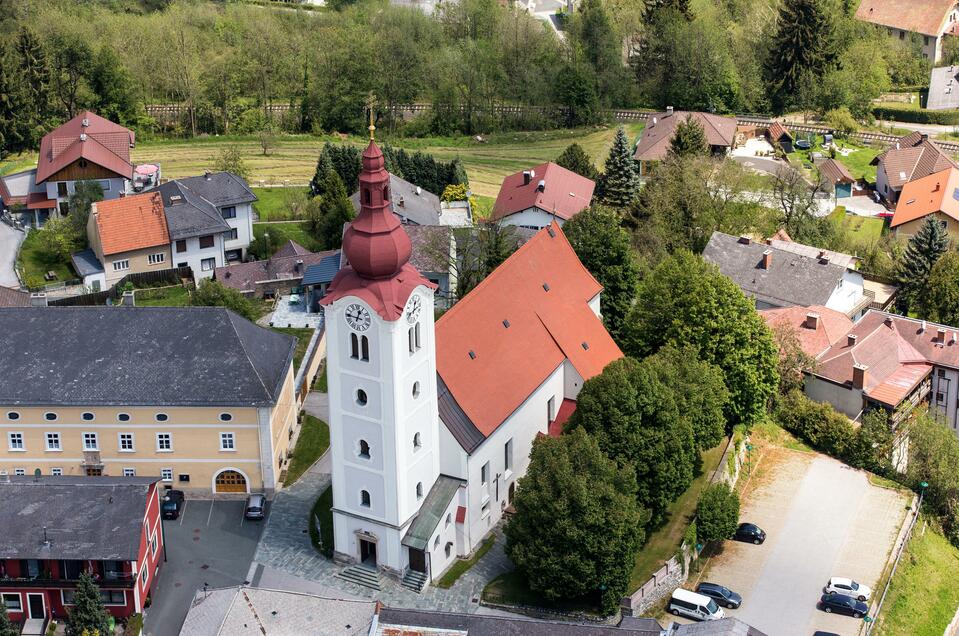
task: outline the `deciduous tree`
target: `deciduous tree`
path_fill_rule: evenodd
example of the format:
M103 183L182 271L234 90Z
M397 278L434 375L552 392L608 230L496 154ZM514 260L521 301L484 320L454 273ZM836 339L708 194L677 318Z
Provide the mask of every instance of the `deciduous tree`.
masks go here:
M618 466L604 455L596 441L580 429L558 438L542 437L534 443L526 475L519 480L514 505L516 512L505 527L507 554L529 583L531 589L551 601L589 596L599 597L603 612L612 613L627 590L636 554L645 537L644 529L649 516L637 503L635 475L629 467Z
M220 282L205 278L191 294L191 306L216 306L225 307L251 321L255 321L258 317L257 313L252 302L235 289L224 286Z
M7 614L6 607L2 606L0 609L0 636L20 636L20 631L10 620Z
M735 533L738 524L740 508L739 495L724 482L708 485L701 493L696 510L696 528L698 541L704 544L729 538Z
M221 149L210 159L213 171L220 172L228 172L236 175L247 181L249 177L249 170L238 145L232 144Z

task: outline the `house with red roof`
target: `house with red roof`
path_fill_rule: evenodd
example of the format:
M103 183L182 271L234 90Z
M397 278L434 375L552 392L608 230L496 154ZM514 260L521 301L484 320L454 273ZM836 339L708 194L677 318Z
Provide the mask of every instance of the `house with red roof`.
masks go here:
M959 168L959 164L941 150L937 144L929 139L927 133L913 132L900 138L889 148L872 160L871 165L877 166L876 191L890 204L897 203L906 184L910 182L953 167Z
M83 111L46 135L41 139L36 169L5 176L0 181L0 198L4 208L25 225L40 226L50 215L67 214L67 203L78 181L94 180L100 183L106 199L112 199L153 187L159 183L159 167L151 164L135 167L131 158L131 150L135 144L135 132L88 111Z
M712 155L726 155L736 146L737 126L737 119L701 112L675 111L671 106L664 112L651 114L637 144L633 158L639 163L640 175L645 177L651 175L656 164L666 159L672 139L679 123L691 119L699 123L704 131Z
M558 434L561 422L572 414L581 385L623 355L603 326L599 313L601 287L581 263L555 220L538 232L474 289L436 321L433 309L437 285L424 277L411 261L413 247L407 228L393 212L383 154L372 139L362 156L361 211L345 231L342 248L346 265L337 272L322 300L326 326L333 494L334 553L337 561L354 564L340 573L345 578L378 589L381 576L392 576L417 593L461 557L471 554L497 524L512 501L518 480L526 473L533 442L539 435Z
M853 326L853 321L843 313L821 305L814 305L806 307L796 306L760 310L759 314L773 331L781 329L789 330L795 336L800 347L805 354L815 359L837 342L843 339Z
M951 166L943 170L906 183L902 188L890 226L897 235L909 237L917 233L927 217L932 216L942 224L953 239L959 237L959 168Z
M87 226L87 235L94 261L99 265L99 272L84 272L84 284L96 287L95 280L103 290L109 288L127 274L171 269L171 241L162 199L159 192L151 192L122 198L97 202L92 205ZM73 262L78 262L76 254Z
M502 223L535 230L539 230L555 222L560 225L590 206L595 186L593 181L552 162L548 162L511 175L504 179L493 208L492 220Z
M942 59L944 38L956 35L959 21L959 3L955 0L862 0L855 14L856 19L885 27L891 36L900 40L906 40L912 34L917 34L922 40L922 57L935 63Z

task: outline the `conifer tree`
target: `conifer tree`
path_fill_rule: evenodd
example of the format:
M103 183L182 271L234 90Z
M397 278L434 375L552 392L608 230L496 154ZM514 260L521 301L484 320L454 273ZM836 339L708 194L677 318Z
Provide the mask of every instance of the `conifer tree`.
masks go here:
M334 167L331 158L330 154L327 150L329 144L326 144L319 154L317 165L314 176L310 183L310 189L311 195L315 197L324 195L323 188L327 174L334 171Z
M779 10L776 32L772 39L773 45L766 63L766 75L771 85L774 106L779 113L795 101L804 73L809 73L811 77L820 78L836 58L832 21L821 0L784 0Z
M16 48L20 61L22 73L28 89L28 99L31 118L33 125L39 125L48 113L50 106L50 89L51 81L49 63L46 53L37 35L27 26L23 24L20 28L17 39Z
M355 211L353 205L347 194L342 181L335 171L330 171L324 181L322 188L325 193L321 200L319 216L314 237L319 243L322 250L339 249L342 243L343 226L355 217Z
M29 125L29 119L22 116L25 107L23 85L16 64L15 56L11 52L8 47L0 45L0 158L11 152L18 152L30 146Z
M5 606L0 605L0 636L20 636L20 630L16 627L13 624L8 617Z
M598 172L590 157L582 147L578 143L573 143L566 147L562 154L556 160L556 164L587 178L595 181L598 176Z
M709 147L704 129L700 122L692 117L692 115L687 115L685 119L679 122L676 126L673 138L671 140L668 155L674 158L683 158L693 156L706 156L709 152Z
M634 201L639 189L639 178L636 165L632 157L631 147L624 130L621 126L617 131L613 144L605 163L605 171L602 177L602 199L611 206L622 209L628 208Z
M109 626L109 616L104 606L99 589L89 574L83 573L78 580L74 595L74 606L68 613L66 624L66 636L80 636L85 632L105 635L110 633Z
M909 241L898 267L897 276L900 283L900 288L896 303L898 309L903 313L908 312L910 308L918 304L920 298L925 294L931 269L947 250L949 241L946 230L937 218L930 214L925 220L918 231Z

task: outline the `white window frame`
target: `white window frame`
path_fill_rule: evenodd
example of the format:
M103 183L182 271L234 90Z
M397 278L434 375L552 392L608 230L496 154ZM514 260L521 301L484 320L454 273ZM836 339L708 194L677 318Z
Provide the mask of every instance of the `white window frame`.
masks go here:
M26 474L25 469L21 468L16 468L14 472L15 476L25 476Z
M45 450L47 452L62 452L62 435L58 432L44 432ZM54 443L50 444L52 440Z
M154 265L161 264L165 262L165 254L162 252L156 252L148 255L148 265Z
M216 261L215 257L201 259L201 271L213 271L216 267Z
M130 268L129 259L120 259L122 260L113 261L112 263L113 271L125 271Z
M135 441L135 437L133 432L120 432L117 434L118 448L118 452L131 453L136 452ZM129 440L130 448L124 448L124 437L129 435Z
M172 433L168 432L156 432L156 452L161 453L169 453L173 452L172 441ZM166 436L166 441L169 447L170 448L163 448L161 444L161 436Z
M54 476L62 476L63 474L63 469L58 467L53 467L55 468L51 468L51 475Z
M82 432L82 449L85 451L100 451L98 433L94 432ZM87 436L92 436L93 445L92 446L88 444Z
M11 452L26 452L24 432L19 431L8 432L8 450Z
M123 467L122 470L122 477L136 477L136 469L132 467Z
M236 452L236 437L234 432L219 432L220 447L219 450L225 452ZM226 444L227 440L229 441L229 445Z
M111 189L111 182L108 178L103 180L98 180L99 183L101 187L104 192L109 192Z
M0 600L2 600L4 608L8 612L23 612L23 599L21 593L5 592L0 595ZM7 597L13 597L16 596L18 607L14 608L7 605Z
M172 482L174 473L172 468L161 468L160 473L161 481L166 482Z

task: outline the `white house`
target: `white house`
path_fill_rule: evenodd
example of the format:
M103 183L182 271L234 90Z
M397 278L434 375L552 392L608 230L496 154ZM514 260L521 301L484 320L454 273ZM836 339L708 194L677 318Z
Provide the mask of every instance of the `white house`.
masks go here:
M349 264L338 272L322 301L326 320L333 486L335 558L403 578L404 584L416 590L443 573L456 558L471 553L499 520L511 500L519 477L525 473L532 444L538 435L559 434L563 420L571 415L582 383L622 355L604 328L598 313L601 287L583 267L555 222L536 235L434 324L434 286L409 263L412 243L391 208L389 181L380 149L371 141L363 156L361 212L344 233L343 251Z
M492 219L502 223L537 230L547 227L554 221L561 225L574 216L589 207L596 184L591 180L554 163L548 162L508 176L504 179L493 208Z
M959 18L959 3L955 0L862 0L855 14L856 19L885 27L891 37L904 41L914 34L921 38L921 53L922 57L935 63L942 59L944 38L956 35Z

